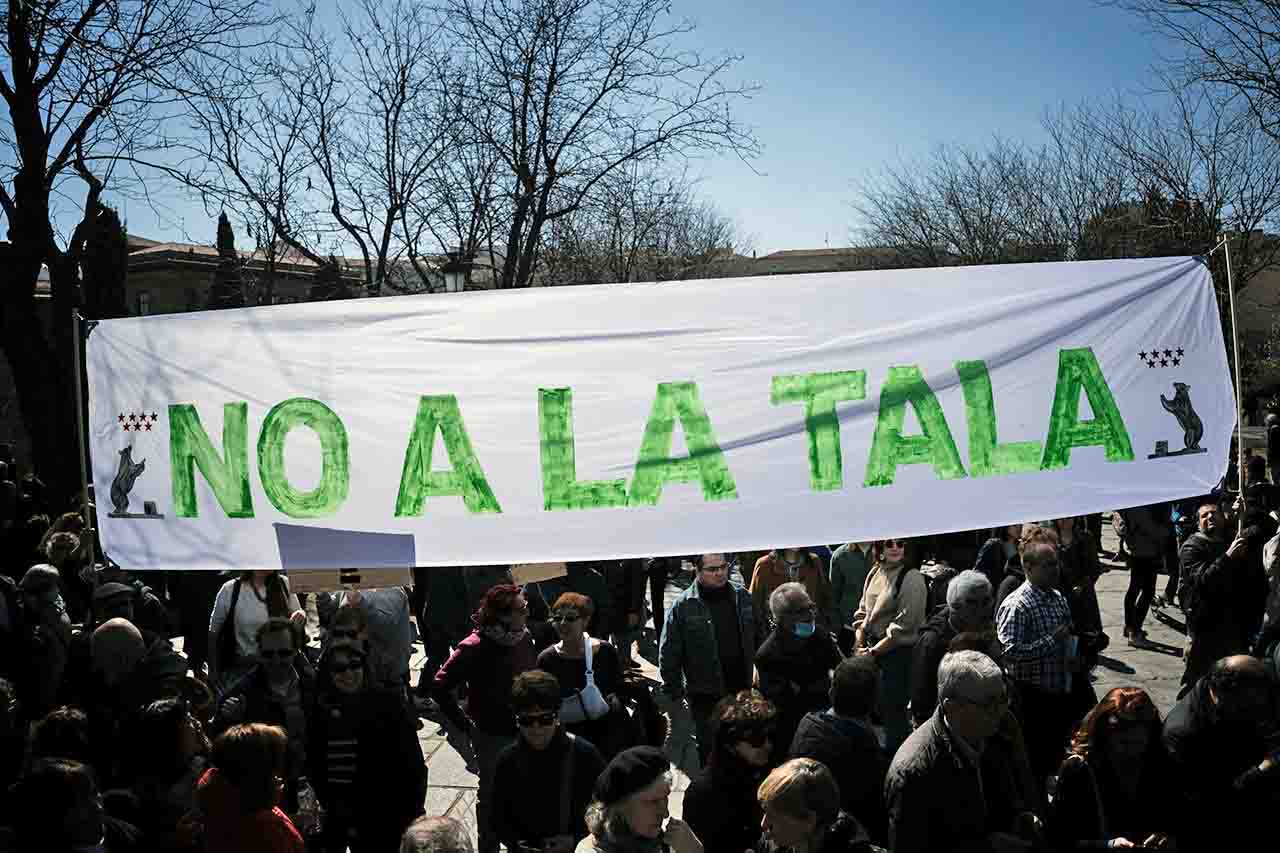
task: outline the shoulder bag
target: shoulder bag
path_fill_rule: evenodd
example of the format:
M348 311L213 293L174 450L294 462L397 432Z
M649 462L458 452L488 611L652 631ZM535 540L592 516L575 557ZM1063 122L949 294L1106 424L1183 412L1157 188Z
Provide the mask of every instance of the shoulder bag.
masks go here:
M562 700L560 715L561 721L570 724L584 721L601 719L609 713L609 705L594 682L592 663L592 637L585 635L585 686ZM557 646L563 654L563 642Z

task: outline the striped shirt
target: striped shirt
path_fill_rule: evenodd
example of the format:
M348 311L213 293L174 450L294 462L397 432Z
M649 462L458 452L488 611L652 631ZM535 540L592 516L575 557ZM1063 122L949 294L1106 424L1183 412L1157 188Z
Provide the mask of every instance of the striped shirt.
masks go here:
M1007 596L996 611L997 634L1003 648L1005 666L1013 680L1050 692L1065 693L1067 689L1066 640L1054 639L1054 633L1063 625L1071 624L1069 607L1063 595L1055 589L1041 589L1027 581Z

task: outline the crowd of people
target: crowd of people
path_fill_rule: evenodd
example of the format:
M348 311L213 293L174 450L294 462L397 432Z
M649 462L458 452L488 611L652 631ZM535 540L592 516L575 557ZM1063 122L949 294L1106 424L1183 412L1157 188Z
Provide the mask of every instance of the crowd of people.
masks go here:
M1188 642L1182 692L1166 715L1140 687L1115 688L1098 698L1090 675L1108 646L1095 587L1102 573L1099 518L1056 519L946 536L571 565L563 578L518 586L506 565L415 570L412 587L298 594L280 572L130 574L102 557L81 512L56 505L34 476L15 481L0 461L0 534L8 561L0 575L0 791L0 851L278 852L609 853L831 853L1066 850L1087 848L1232 849L1265 837L1269 808L1280 804L1280 561L1275 499L1263 465L1249 464L1244 496L1222 490L1199 500L1123 510L1112 517L1130 577L1123 641L1147 646L1143 625L1153 605L1185 621ZM440 724L478 777L475 844L455 818L423 813L429 771L418 738L425 723ZM686 714L698 749L680 820L669 815L671 719ZM693 575L668 608L664 591L684 565ZM428 661L415 685L408 662L419 641ZM643 676L636 649L656 658L660 682ZM1160 570L1170 575L1162 596L1155 593Z

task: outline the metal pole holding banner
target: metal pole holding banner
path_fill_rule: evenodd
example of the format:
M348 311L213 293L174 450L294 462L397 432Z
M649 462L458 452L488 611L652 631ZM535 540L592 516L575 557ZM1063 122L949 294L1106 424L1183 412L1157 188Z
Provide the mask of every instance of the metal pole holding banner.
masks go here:
M1244 510L1246 506L1245 485L1245 456L1243 438L1243 388L1241 380L1241 366L1238 327L1238 317L1236 313L1234 279L1230 253L1230 234L1223 237L1228 284L1229 308L1231 316L1233 353L1234 359L1235 392L1237 408L1237 480L1240 492L1241 512L1238 521L1239 531L1243 530Z
M84 415L83 368L83 357L82 344L91 326L86 326L86 322L77 309L72 310L73 331L73 353L77 435L78 441L82 507L84 526L81 535L90 537L88 542L91 561L96 551L94 537L93 521L89 509L89 480L87 458L86 428Z

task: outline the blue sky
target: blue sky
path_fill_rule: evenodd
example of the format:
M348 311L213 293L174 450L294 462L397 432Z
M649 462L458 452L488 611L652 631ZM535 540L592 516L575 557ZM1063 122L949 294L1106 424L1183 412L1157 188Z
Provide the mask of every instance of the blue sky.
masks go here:
M1117 92L1138 93L1150 85L1150 69L1171 46L1156 41L1140 20L1127 13L1081 0L887 2L872 0L783 3L772 0L690 0L684 7L698 24L697 42L743 54L740 76L763 84L763 91L740 111L765 145L765 153L754 165L761 177L733 159L695 164L704 194L735 219L761 253L782 249L848 245L854 180L886 164L923 157L940 143L983 144L995 134L1030 141L1041 139L1040 117L1047 105L1113 98Z
M854 181L885 165L921 158L942 142L981 146L995 134L1033 142L1043 137L1039 119L1046 107L1138 93L1151 84L1150 70L1171 47L1157 41L1134 15L1084 0L996 0L891 2L887 0L780 2L776 0L673 0L673 13L688 15L698 25L690 44L706 51L742 54L736 78L761 84L762 92L739 108L739 115L755 129L765 151L751 169L734 158L695 161L690 172L701 178L700 193L732 218L761 254L781 249L848 245L855 215L850 206ZM185 240L178 225L168 226L136 201L126 209L131 232L163 239ZM177 203L191 240L212 242L215 228L198 206Z

